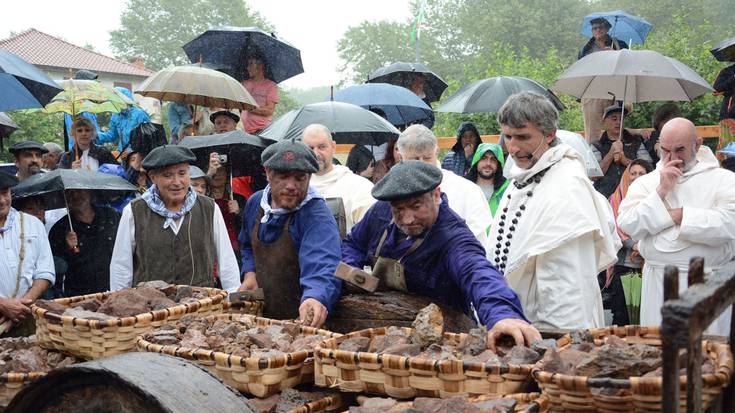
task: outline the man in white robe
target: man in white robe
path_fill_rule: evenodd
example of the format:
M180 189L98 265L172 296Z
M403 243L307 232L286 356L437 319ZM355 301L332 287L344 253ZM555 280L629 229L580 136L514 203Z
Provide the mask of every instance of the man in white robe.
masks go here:
M487 232L492 219L484 193L478 185L445 169L441 169L443 175L443 179L440 185L441 191L446 194L450 208L466 221L466 224L487 252L489 248ZM417 124L410 126L402 132L396 144L402 160L418 160L442 168L438 158L438 142L432 131L425 126Z
M490 261L503 272L509 284L519 296L526 316L536 328L579 329L604 326L603 307L596 275L617 260L617 252L621 245L614 228L610 207L606 200L597 193L587 176L584 161L578 152L556 138L558 112L544 96L524 91L510 97L499 111L498 119L510 156L516 162L510 172L511 181L496 212L490 233Z
M641 325L658 325L662 322L660 310L663 303L663 290L664 268L667 264L679 267L679 292L687 288L688 263L692 257L699 256L704 258L706 271L717 269L733 259L735 255L735 174L720 167L712 151L697 140L695 126L688 119L676 118L667 122L661 130L660 141L661 159L655 171L638 179L631 185L625 198L619 208L618 225L633 239L638 240L638 248L645 262L641 295ZM716 320L707 331L711 334L727 335L729 331L729 311Z
M306 127L303 132L302 141L314 151L320 168L318 172L312 175L310 184L323 198L341 198L344 204L346 220L346 232L349 233L354 224L360 221L367 211L376 201L371 194L373 184L367 179L354 173L346 166L334 165L332 161L336 148L336 143L332 140L331 132L326 126L319 124L313 124Z

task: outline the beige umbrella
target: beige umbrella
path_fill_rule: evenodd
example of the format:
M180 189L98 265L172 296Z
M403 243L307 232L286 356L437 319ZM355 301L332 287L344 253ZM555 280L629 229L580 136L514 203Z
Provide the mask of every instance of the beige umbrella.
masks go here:
M236 80L225 73L195 65L179 66L159 71L144 81L136 92L141 95L162 100L213 108L251 110L257 107L257 103L245 88Z

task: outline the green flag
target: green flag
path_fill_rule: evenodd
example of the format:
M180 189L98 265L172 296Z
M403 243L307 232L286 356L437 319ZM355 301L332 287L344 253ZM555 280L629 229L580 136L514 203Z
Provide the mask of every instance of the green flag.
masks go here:
M421 2L418 12L414 19L410 36L410 45L413 47L420 38L420 34L423 23L424 25L425 2Z

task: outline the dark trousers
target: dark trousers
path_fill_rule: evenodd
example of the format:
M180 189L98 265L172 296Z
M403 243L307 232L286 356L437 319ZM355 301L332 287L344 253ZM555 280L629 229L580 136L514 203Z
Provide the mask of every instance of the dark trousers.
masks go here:
M613 324L620 326L628 325L630 322L626 305L624 292L620 278L621 275L631 272L640 272L640 269L631 268L617 265L614 266L613 277L609 286L605 289L606 272L604 271L598 274L598 280L601 291L603 304L603 308L611 310L613 317Z

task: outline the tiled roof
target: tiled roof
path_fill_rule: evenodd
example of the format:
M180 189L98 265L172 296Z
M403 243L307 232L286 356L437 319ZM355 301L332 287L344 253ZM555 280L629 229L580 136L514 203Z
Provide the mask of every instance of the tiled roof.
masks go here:
M130 63L124 62L72 44L66 41L31 28L5 40L0 40L0 49L4 49L16 54L31 64L42 66L77 69L85 69L91 71L145 77L151 76L154 72L148 69L138 67Z

